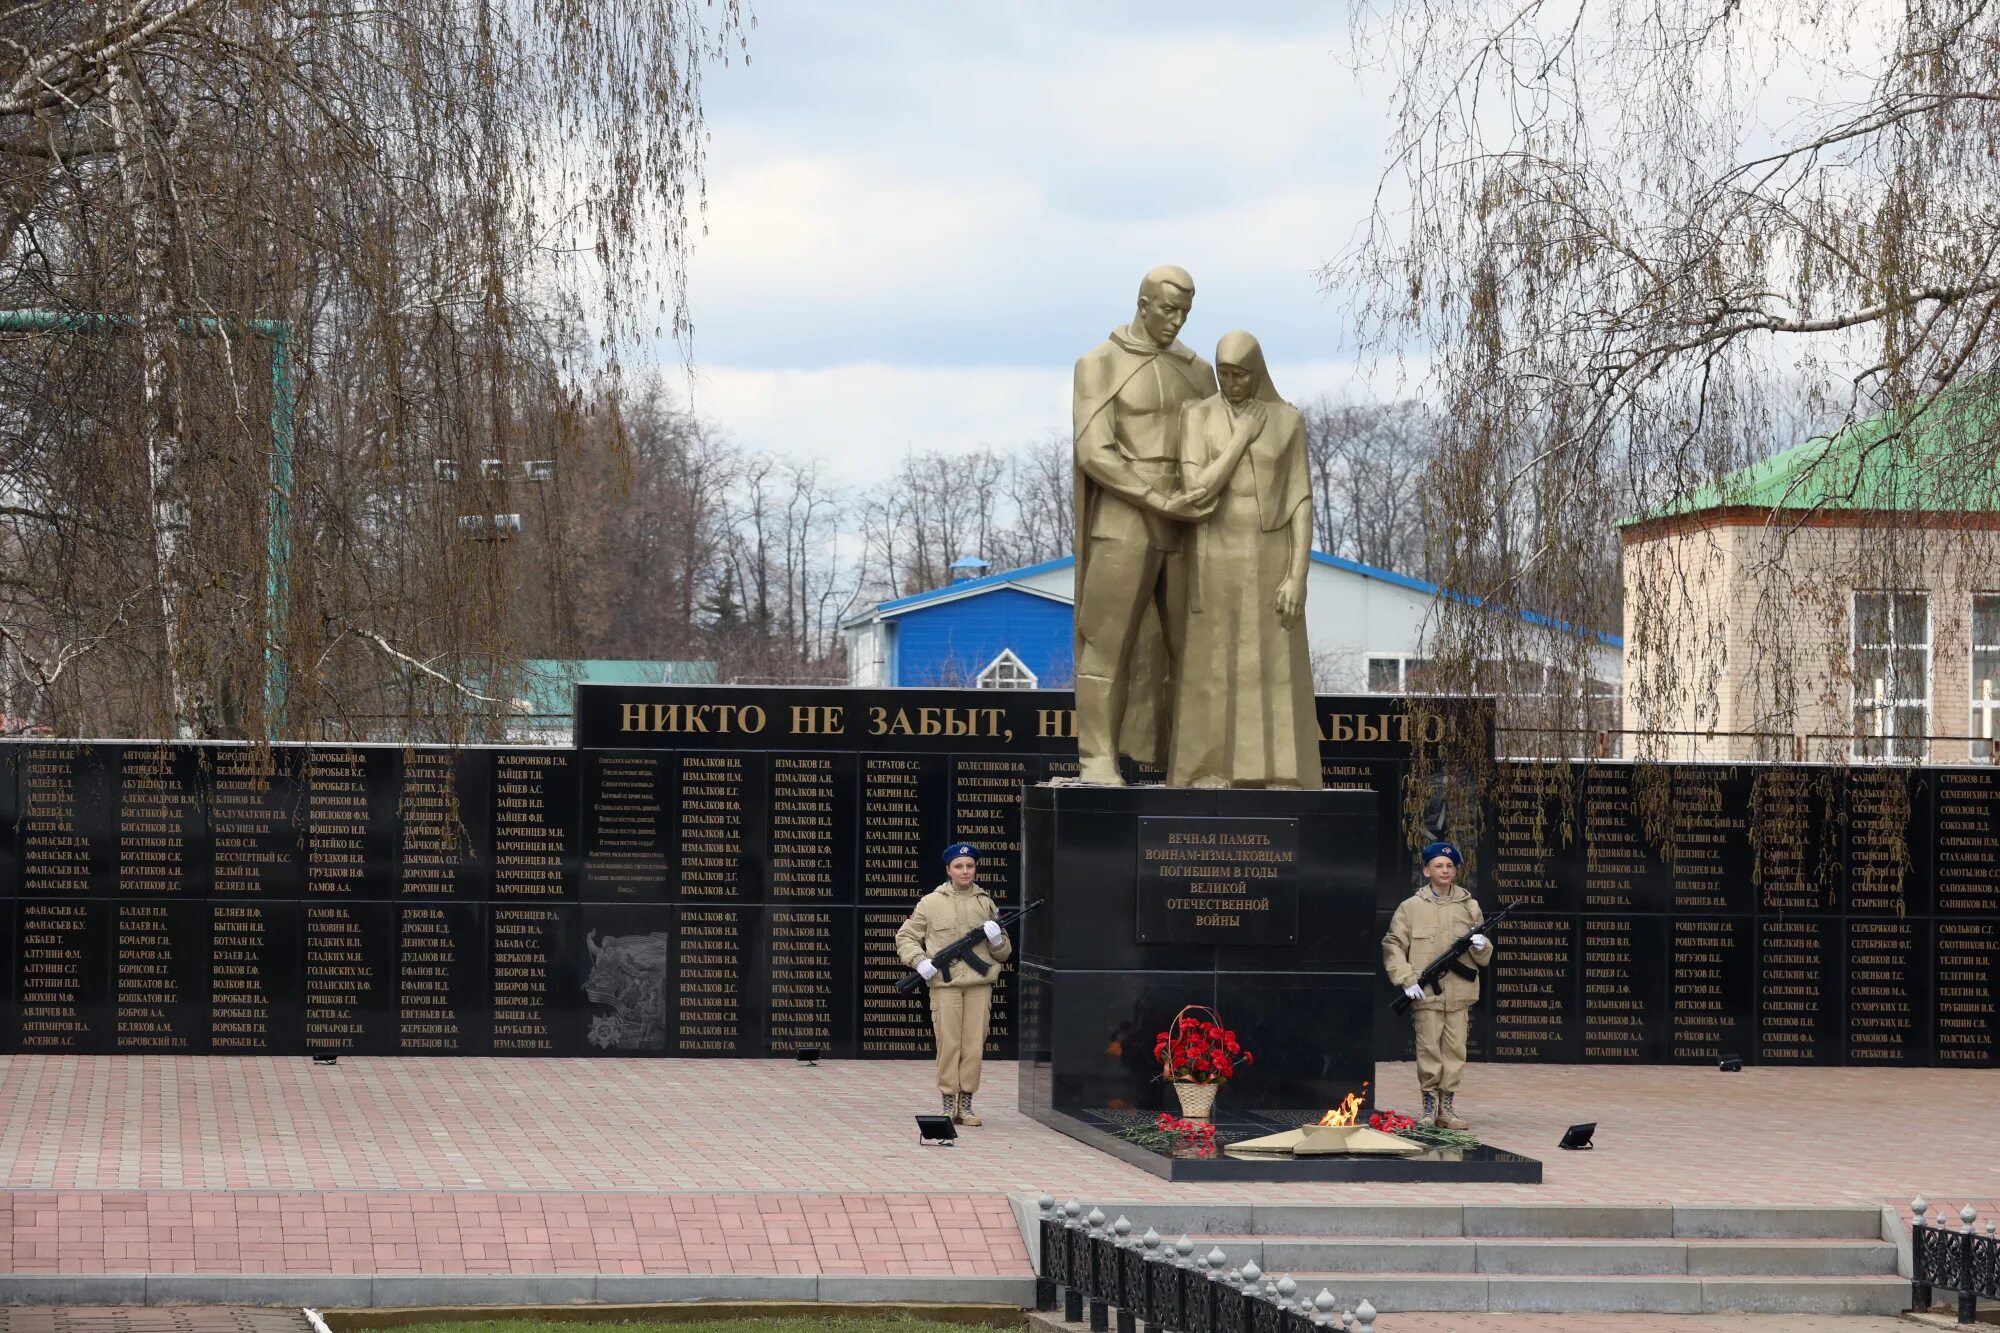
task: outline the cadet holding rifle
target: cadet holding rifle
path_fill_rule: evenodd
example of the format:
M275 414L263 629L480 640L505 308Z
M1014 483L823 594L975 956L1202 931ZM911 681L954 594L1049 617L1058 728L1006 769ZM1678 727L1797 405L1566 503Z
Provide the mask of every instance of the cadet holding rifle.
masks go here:
M994 900L975 883L978 849L963 841L944 849L948 880L922 898L896 935L899 956L928 982L937 1056L937 1081L945 1112L958 1124L975 1127L983 1123L973 1112L972 1098L979 1088L993 985L998 976L998 965L1011 957L1011 944L999 923ZM989 964L984 971L960 964L941 971L931 958L974 930L985 934L971 955Z
M1487 966L1493 955L1491 941L1479 931L1484 924L1479 904L1456 882L1463 860L1456 846L1443 841L1428 844L1421 853L1424 882L1397 909L1381 945L1388 979L1404 992L1396 1007L1407 1002L1412 1012L1424 1118L1446 1128L1465 1129L1468 1123L1457 1117L1453 1104L1465 1060L1468 1008L1480 998L1479 970ZM1447 967L1428 989L1422 982L1424 971L1469 934L1469 946L1456 966Z

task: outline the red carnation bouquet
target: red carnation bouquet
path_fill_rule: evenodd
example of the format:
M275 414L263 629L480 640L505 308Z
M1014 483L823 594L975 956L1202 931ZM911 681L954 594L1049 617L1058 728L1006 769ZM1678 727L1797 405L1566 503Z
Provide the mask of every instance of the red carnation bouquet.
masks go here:
M1164 1078L1170 1082L1208 1084L1220 1084L1234 1077L1238 1070L1255 1062L1253 1055L1242 1047L1236 1034L1223 1026L1212 1010L1189 1006L1181 1011L1169 1029L1157 1035L1153 1058L1161 1063ZM1208 1013L1209 1019L1198 1017L1199 1013Z

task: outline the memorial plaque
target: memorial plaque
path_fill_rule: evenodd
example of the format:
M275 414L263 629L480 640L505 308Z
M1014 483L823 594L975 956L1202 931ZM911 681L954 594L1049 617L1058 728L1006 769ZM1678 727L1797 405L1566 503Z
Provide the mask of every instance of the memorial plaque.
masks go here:
M110 958L109 927L116 904L99 901L24 900L16 903L16 1039L11 1048L25 1053L60 1054L99 1054L111 1049Z
M2000 921L1949 919L1935 922L1936 951L1935 1064L1988 1067L2000 1064Z
M1579 952L1581 1052L1585 1061L1609 1063L1659 1063L1667 1057L1670 1033L1666 999L1667 957L1667 919L1653 915L1617 916L1586 916L1581 919Z
M1573 781L1561 766L1512 763L1501 766L1493 799L1494 853L1490 872L1483 876L1495 908L1502 902L1518 904L1518 910L1531 913L1576 912L1581 900ZM1399 801L1387 814L1391 829L1401 828L1402 814ZM1403 896L1413 884L1406 878L1402 882Z
M114 1018L112 1051L122 1053L205 1054L209 1015L209 905L202 902L169 901L153 902L121 901L115 905L112 946Z
M306 897L387 899L400 890L398 847L408 834L409 850L417 859L410 884L427 885L440 876L423 859L439 847L448 849L452 840L441 832L444 818L433 811L450 809L448 798L431 807L420 794L400 810L403 751L392 747L311 746L303 764L305 793ZM405 814L416 821L413 826L400 823Z
M208 850L201 789L201 751L194 747L157 745L117 747L118 778L114 797L118 837L115 890L122 896L192 896L202 892L206 878Z
M1739 917L1675 917L1671 919L1668 979L1670 1027L1670 1058L1677 1062L1714 1063L1726 1054L1755 1060L1754 1031L1756 1008L1756 946L1752 921Z
M861 1056L915 1058L935 1055L927 996L922 990L907 998L895 989L895 983L909 971L898 958L894 935L909 915L908 910L863 909L859 913L861 980L859 1002L858 1038Z
M473 903L400 903L397 908L398 935L396 1037L398 1054L477 1055L486 1054L487 954L485 907Z
M304 1052L301 960L303 956L302 906L296 902L247 901L209 902L209 979L208 1050L211 1055L292 1055Z
M1839 911L1838 879L1839 859L1836 773L1829 768L1793 767L1761 767L1752 778L1750 832L1758 912L1776 915L1826 915Z
M988 1032L983 1057L990 1059L1012 1059L1016 1053L1014 1022L1015 969L1011 964L998 970L990 999Z
M586 953L576 906L554 903L539 905L495 905L491 909L490 980L491 1050L493 1054L564 1056L582 1054L578 1027L581 1004L578 968ZM587 909L597 914L644 911L664 915L670 908L606 908Z
M1138 819L1136 932L1140 944L1217 944L1267 946L1294 944L1298 936L1298 828L1296 819L1178 817Z
M258 895L291 900L302 895L306 857L304 826L305 793L300 780L304 751L298 746L216 747L212 752L213 769L210 782L209 835L212 892L214 896Z
M115 752L107 746L32 744L21 753L18 769L21 797L20 841L22 897L74 898L110 895L115 878L117 851L115 798L109 769Z
M584 1021L582 1054L624 1056L669 1054L676 1007L675 921L681 910L670 906L587 905L582 911L583 935L580 951L585 959L581 983Z
M670 1024L672 1054L682 1056L720 1055L752 1056L761 1054L765 987L758 967L763 926L762 909L690 903L680 906L675 923L674 1002Z
M1850 1064L1922 1065L1930 1062L1931 1039L1930 929L1928 920L1851 919L1846 922L1847 944L1845 967L1846 1060Z
M859 1052L854 1038L856 975L855 913L851 908L794 907L773 905L766 913L767 968L769 1000L765 1026L765 1055L784 1055L805 1048L817 1048L830 1057L851 1057Z
M1843 1038L1840 930L1840 923L1812 918L1766 919L1759 923L1758 1062L1769 1064L1838 1064Z
M1919 869L1928 863L1929 783L1919 784L1908 769L1892 768L1853 768L1845 774L1845 910L1850 914L1902 917L1931 915L1931 878Z
M760 756L723 753L684 753L679 756L678 845L678 893L681 899L750 903L761 902L765 878L765 849L768 845L765 806L764 764Z
M980 849L978 881L1001 908L1018 904L1021 879L1021 811L1023 787L1038 776L1040 765L1027 758L998 755L954 756L949 763L952 805L949 840L970 842Z
M831 754L777 754L769 757L769 880L766 893L771 902L851 905L855 900L855 867L857 854L857 762L854 756Z
M583 755L581 796L584 834L581 894L584 900L654 904L666 902L671 895L671 859L674 845L673 812L677 803L675 757L659 752L620 752Z
M396 1050L396 936L394 903L358 901L306 903L304 914L304 958L305 1047L312 1054L393 1054Z
M493 887L491 788L494 756L490 751L426 749L407 749L402 753L397 808L400 828L397 893L402 898L485 899Z
M947 821L946 759L936 756L867 754L861 757L860 901L865 904L886 902L907 908L946 878L939 854L951 839Z
M1581 841L1582 909L1586 912L1662 912L1668 904L1666 869L1656 848L1671 830L1671 783L1665 769L1622 767L1590 767L1581 776L1579 795ZM1651 827L1642 815L1642 800L1659 806ZM1585 1010L1588 1015L1590 993L1586 985Z
M1934 823L1935 909L1938 917L1977 916L2000 918L2000 772L1989 770L1944 769L1935 771Z
M1674 913L1751 915L1755 911L1748 823L1751 780L1741 766L1681 765L1671 769L1672 831L1664 852L1669 884L1669 904ZM1747 934L1743 935L1742 975L1749 976L1754 945ZM1743 1014L1747 1025L1750 997L1746 990Z
M491 831L493 900L575 898L579 794L574 756L558 750L499 751L492 755L492 796Z
M1573 1062L1578 1056L1580 1035L1575 921L1569 916L1508 916L1495 943L1495 955L1483 978L1482 999L1490 1058L1506 1062ZM1408 1020L1397 1019L1401 1029L1409 1030Z

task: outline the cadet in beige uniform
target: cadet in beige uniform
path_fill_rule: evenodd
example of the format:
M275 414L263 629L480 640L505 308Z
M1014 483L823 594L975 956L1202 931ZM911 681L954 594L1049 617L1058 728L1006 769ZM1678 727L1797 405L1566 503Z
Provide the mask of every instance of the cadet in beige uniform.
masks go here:
M975 1127L983 1123L973 1112L972 1098L979 1088L993 985L1001 964L1011 957L1011 943L997 922L994 901L975 883L977 849L968 843L955 843L943 852L949 879L921 899L896 935L899 957L927 980L937 1052L937 1081L945 1112L958 1124ZM975 930L983 930L986 938L973 952L995 965L983 976L963 965L953 966L947 979L931 961L931 955Z
M1434 995L1416 984L1423 969L1484 920L1479 904L1456 881L1463 860L1457 848L1446 842L1432 842L1421 853L1425 881L1397 909L1381 945L1387 977L1413 1000L1412 1014L1424 1117L1442 1126L1461 1130L1469 1126L1455 1114L1454 1099L1465 1060L1468 1009L1479 998L1480 980L1463 978L1449 971L1441 977L1442 993ZM1482 970L1494 956L1490 941L1476 933L1464 958Z

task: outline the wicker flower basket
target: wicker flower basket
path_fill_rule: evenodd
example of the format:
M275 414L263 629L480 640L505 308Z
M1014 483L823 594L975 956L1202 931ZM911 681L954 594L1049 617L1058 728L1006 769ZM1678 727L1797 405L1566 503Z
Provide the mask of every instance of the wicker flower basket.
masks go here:
M1174 1080L1172 1084L1181 1105L1183 1117L1195 1121L1207 1121L1211 1119L1211 1113L1220 1085L1213 1083L1202 1083Z

